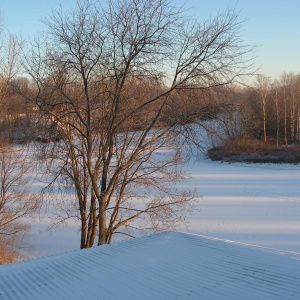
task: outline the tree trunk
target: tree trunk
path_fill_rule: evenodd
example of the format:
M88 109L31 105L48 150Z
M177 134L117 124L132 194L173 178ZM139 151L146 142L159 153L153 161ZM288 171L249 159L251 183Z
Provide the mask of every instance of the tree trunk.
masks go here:
M284 130L285 144L287 147L288 143L287 128L287 102L286 95L284 95Z
M98 245L105 245L106 243L106 204L105 197L103 196L101 196L101 198L99 202L99 234Z
M280 126L280 119L279 108L278 97L278 93L276 89L275 94L275 100L276 116L276 144L278 148L279 144L279 140Z
M98 223L97 211L96 204L96 198L94 192L92 192L91 201L90 211L88 228L87 243L87 248L89 248L93 246L94 245L94 241L97 233Z

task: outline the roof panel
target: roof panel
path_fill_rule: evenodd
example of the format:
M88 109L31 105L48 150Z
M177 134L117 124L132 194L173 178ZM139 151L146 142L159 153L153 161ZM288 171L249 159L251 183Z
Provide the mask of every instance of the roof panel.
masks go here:
M95 298L112 299L298 299L300 292L300 254L273 250L195 235L175 232L166 232L150 236L63 254L54 256L7 265L0 267L0 299L91 299Z

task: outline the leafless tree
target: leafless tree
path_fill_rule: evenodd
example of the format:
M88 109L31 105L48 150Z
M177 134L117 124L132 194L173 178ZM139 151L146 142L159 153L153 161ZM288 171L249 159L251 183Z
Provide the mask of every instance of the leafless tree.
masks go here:
M75 10L71 12L55 11L46 21L48 28L45 40L38 39L31 53L26 58L26 67L35 84L36 92L35 100L47 123L58 131L52 134L61 136L61 142L50 145L56 179L61 178L76 191L78 211L81 222L81 248L92 247L96 238L98 246L110 242L115 233L131 235L131 230L142 229L162 230L177 225L183 218L193 199L193 192L176 190L176 184L183 176L178 167L185 157L183 144L182 117L170 114L172 100L179 91L195 89L202 91L231 83L247 72L249 47L243 45L239 32L241 25L235 12L230 10L212 19L200 22L185 18L170 0L110 0L101 5L91 1L79 1Z
M280 128L280 120L281 110L279 102L279 83L278 81L274 81L272 85L273 99L275 105L276 121L276 145L279 146Z
M284 135L285 145L288 145L288 101L289 103L288 98L288 75L285 73L283 73L281 77L281 81L283 92L284 111Z
M18 111L20 107L17 103L13 103L12 98L10 94L12 85L12 81L17 74L19 65L18 65L21 48L23 43L21 38L18 38L5 30L4 23L0 16L0 62L1 60L0 69L0 126L1 130L0 135L0 139L3 140L3 139L10 140L11 136L8 131L11 129L13 121L9 120L8 107L13 108L14 111Z
M21 40L15 36L5 31L2 18L0 13L0 59L1 63L0 68L0 105L5 97L7 92L10 80L15 76L17 69L17 63L20 52L20 48L22 44Z
M20 247L24 234L28 231L30 223L28 220L29 215L38 209L40 204L39 197L31 194L27 191L28 177L28 166L21 154L11 148L1 147L0 150L0 242L1 254L4 258L7 254L15 253L18 247Z
M38 197L28 194L26 186L29 180L26 180L28 168L28 164L20 157L20 153L14 151L12 147L9 147L2 141L7 139L6 134L1 126L0 143L0 251L1 253L0 264L10 262L16 254L17 248L21 246L22 239L29 227L29 223L25 219L39 207ZM11 100L8 95L12 80L15 76L18 69L17 65L21 47L21 42L17 38L6 31L3 24L2 18L0 21L0 59L1 63L0 68L0 108L1 112L0 117L1 124L8 116L8 98Z
M267 140L267 105L269 93L270 83L270 79L267 77L263 75L258 75L257 77L257 81L258 89L260 94L261 100L261 104L263 115L263 125L264 141L266 144Z
M288 95L290 111L290 141L293 145L297 137L297 127L298 129L297 122L298 118L299 98L299 79L295 74L292 73L288 74Z

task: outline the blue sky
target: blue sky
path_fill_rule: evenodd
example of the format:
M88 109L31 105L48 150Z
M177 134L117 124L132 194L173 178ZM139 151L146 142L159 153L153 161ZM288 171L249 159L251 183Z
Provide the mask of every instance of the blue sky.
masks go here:
M191 8L190 13L195 17L202 19L212 17L218 13L222 12L228 8L234 7L240 13L240 20L245 20L243 27L242 36L246 44L257 46L254 54L256 57L255 62L255 66L260 68L260 72L266 75L277 79L284 71L298 73L300 70L300 0L183 0L173 0L176 4ZM52 8L58 8L60 1L63 7L69 8L75 5L76 0L4 0L0 0L0 10L4 19L5 24L5 28L14 33L21 34L26 38L33 35L33 33L43 29L42 19L50 13Z

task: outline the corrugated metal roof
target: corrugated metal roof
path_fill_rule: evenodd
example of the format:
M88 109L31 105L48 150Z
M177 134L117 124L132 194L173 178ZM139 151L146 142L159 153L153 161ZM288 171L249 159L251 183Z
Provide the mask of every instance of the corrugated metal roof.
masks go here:
M300 254L273 250L194 235L174 232L167 232L151 236L68 253L60 255L12 264L0 267L0 299L154 299L286 299L300 299Z

